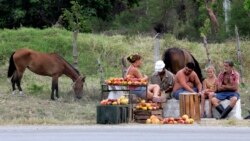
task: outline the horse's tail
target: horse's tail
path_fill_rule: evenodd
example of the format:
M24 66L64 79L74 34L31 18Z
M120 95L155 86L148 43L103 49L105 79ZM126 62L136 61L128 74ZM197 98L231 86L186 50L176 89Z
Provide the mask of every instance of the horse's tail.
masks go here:
M201 69L198 62L193 56L194 55L190 54L195 64L195 66L196 66L194 71L196 72L201 82L203 81L203 77L202 74Z
M8 74L8 78L9 78L13 75L16 70L16 67L14 63L13 56L15 52L13 54L12 52L11 58L10 56L9 63Z

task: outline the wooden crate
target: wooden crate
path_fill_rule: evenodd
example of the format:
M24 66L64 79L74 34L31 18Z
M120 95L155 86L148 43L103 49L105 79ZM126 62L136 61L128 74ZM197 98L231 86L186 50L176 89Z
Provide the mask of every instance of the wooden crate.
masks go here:
M179 99L180 105L180 116L185 115L183 114L187 114L190 117L197 121L200 121L200 100L198 94L194 93L184 93L186 94L182 93L184 94L180 94L180 101Z
M146 123L146 121L149 117L150 118L151 115L154 115L160 118L162 118L163 114L163 110L161 109L157 109L159 110L134 110L133 115L134 113L134 121L138 123Z
M115 124L124 123L128 123L129 119L129 106L125 105L98 105L97 108L97 115L96 119L98 124Z

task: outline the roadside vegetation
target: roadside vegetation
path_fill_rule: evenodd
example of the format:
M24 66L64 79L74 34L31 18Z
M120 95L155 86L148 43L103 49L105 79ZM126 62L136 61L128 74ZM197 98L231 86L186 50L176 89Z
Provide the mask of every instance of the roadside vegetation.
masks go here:
M50 101L51 82L51 78L37 75L27 70L24 74L22 81L22 86L26 95L23 97L16 95L11 95L11 84L9 78L7 80L8 60L12 52L20 48L28 48L43 52L57 52L71 63L73 62L72 49L72 33L63 29L57 28L48 28L43 30L31 28L21 28L14 30L4 29L0 30L0 113L0 124L91 124L95 123L96 107L100 99L100 82L97 59L101 59L101 66L103 67L105 79L116 76L121 77L121 58L129 55L133 53L138 53L142 55L144 64L142 71L149 76L153 72L154 60L154 44L155 42L153 37L138 34L129 36L116 34L110 35L100 34L80 33L78 37L78 49L79 53L78 60L78 65L80 73L86 76L86 82L84 86L84 97L80 100L74 100L72 97L71 85L72 81L65 76L60 77L59 82L59 99L55 101ZM207 64L206 53L202 43L188 41L184 39L180 40L169 34L166 34L160 38L160 53L162 54L167 48L174 47L184 48L191 52L198 61L203 70ZM223 60L227 59L231 59L236 63L236 67L239 71L239 64L237 61L236 42L233 38L222 43L207 44L211 55L212 63L216 66L217 74L222 67ZM248 114L247 110L250 110L250 101L249 92L250 76L249 67L250 59L247 54L250 54L249 46L250 42L248 39L241 39L241 45L243 64L243 69L244 85L242 82L240 91L242 108L243 112L243 117Z

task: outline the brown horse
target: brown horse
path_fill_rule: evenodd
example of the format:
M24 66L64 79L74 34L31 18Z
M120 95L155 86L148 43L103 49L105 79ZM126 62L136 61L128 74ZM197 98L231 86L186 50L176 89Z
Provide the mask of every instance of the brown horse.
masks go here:
M58 91L58 78L63 74L71 78L74 83L73 84L73 88L75 95L75 97L79 99L82 97L83 91L83 84L85 80L85 77L82 77L76 69L60 56L58 54L54 53L47 54L34 51L29 49L24 48L16 51L11 55L9 62L8 77L11 78L13 93L15 93L15 86L16 84L18 88L21 95L22 94L21 81L24 72L26 68L37 74L45 76L49 76L52 77L52 85L51 100L55 100L54 94L55 92L57 98L59 98Z
M195 68L194 70L198 76L201 82L202 82L203 79L201 70L198 62L192 55L192 54L185 50L180 48L168 48L164 53L162 58L165 64L165 68L172 72L172 73L176 74L180 69L184 68L187 63L189 62L193 62L195 64Z

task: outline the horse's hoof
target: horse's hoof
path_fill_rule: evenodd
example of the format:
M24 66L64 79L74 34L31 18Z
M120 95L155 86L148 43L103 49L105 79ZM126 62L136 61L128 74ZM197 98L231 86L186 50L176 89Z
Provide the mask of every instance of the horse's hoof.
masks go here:
M16 91L14 91L13 90L12 95L16 95Z
M20 96L24 96L25 95L21 90L19 93Z
M25 95L22 90L21 92L20 90L19 95L20 97L24 97Z

